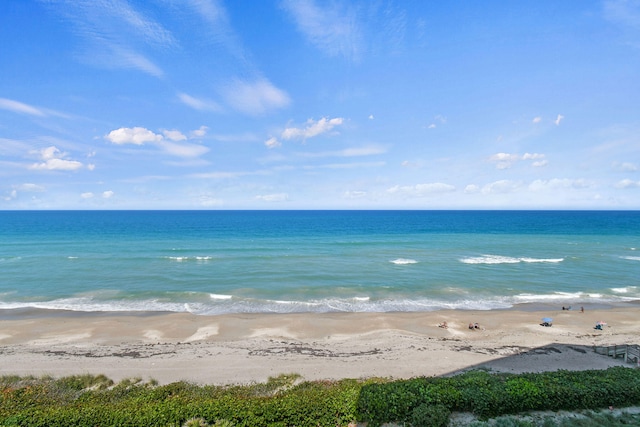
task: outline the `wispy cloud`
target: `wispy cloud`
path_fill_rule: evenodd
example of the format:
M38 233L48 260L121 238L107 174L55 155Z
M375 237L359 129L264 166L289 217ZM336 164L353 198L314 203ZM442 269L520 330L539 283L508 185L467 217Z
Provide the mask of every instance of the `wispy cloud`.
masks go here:
M222 111L221 106L215 102L207 99L203 99L194 97L185 93L178 93L178 99L184 104L196 110L201 111L207 111L218 112Z
M45 117L52 116L65 118L69 118L70 115L57 111L50 109L43 108L34 106L18 101L10 99L4 98L0 98L0 109L8 110L9 111L20 114L24 114L37 117Z
M317 48L329 56L340 56L357 61L361 53L362 36L356 11L338 3L323 3L321 7L313 0L284 0L281 4L294 20L300 32Z
M617 24L636 29L640 29L640 3L632 0L605 0L603 4L605 18Z
M173 35L160 24L141 13L124 0L99 1L85 0L41 0L70 22L75 33L87 44L83 59L103 67L132 68L160 78L164 72L141 51L148 47L162 49L174 47L178 44Z
M0 98L0 109L8 110L17 113L24 114L41 117L46 116L45 112L43 110L21 102L9 99L4 98Z
M289 95L284 91L276 87L268 80L263 78L253 81L244 81L235 79L222 90L224 96L227 102L237 111L250 115L262 115L268 113L273 110L280 109L288 106L291 101Z
M299 156L307 158L339 157L356 157L376 155L383 154L388 151L383 147L377 146L371 145L373 146L365 146L361 147L347 148L342 150L308 153L300 153Z

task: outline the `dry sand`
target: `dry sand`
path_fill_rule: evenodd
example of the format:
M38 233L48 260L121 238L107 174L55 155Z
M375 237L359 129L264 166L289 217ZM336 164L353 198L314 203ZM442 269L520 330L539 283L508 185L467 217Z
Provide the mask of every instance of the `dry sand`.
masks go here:
M480 367L499 372L532 372L563 369L576 370L605 368L618 365L634 366L593 352L593 345L639 344L640 308L631 305L624 308L578 311L517 309L484 311L445 311L409 313L246 314L207 316L184 314L152 314L74 313L33 310L0 312L0 375L52 375L56 377L83 373L104 374L116 381L126 378L155 379L161 384L183 380L204 384L244 384L266 381L269 377L290 373L300 374L305 380L376 377L403 378L444 375ZM554 317L553 327L540 327L541 317ZM595 330L594 325L601 319L609 324L601 331ZM468 330L469 322L478 322L482 329ZM448 329L437 327L443 321L448 322Z

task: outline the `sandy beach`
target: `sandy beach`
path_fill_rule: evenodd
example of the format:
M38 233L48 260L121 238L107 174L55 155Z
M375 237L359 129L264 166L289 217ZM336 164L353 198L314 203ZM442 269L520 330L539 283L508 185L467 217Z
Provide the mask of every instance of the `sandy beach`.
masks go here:
M125 378L153 379L162 384L183 380L203 384L244 384L264 381L279 374L298 373L305 380L382 377L403 378L444 375L480 367L499 372L531 372L563 369L576 370L605 368L618 365L634 366L593 352L593 345L639 344L640 309L632 304L625 308L575 310L543 310L524 307L509 310L471 311L458 310L410 313L239 314L214 316L168 313L121 314L56 312L39 310L3 311L0 315L0 375L46 375L60 376L89 373L106 375L116 381ZM542 317L553 317L553 327L540 326ZM608 322L602 331L593 329L597 321ZM481 329L469 330L468 324L476 321ZM447 322L448 328L438 327L443 322Z

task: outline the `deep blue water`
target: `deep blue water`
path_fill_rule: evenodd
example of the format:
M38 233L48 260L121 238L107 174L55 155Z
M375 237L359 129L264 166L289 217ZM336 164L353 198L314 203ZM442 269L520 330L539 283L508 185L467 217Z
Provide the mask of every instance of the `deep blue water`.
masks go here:
M640 300L640 212L634 211L0 211L0 309L31 307L85 311L187 311L202 314L238 312L365 311L418 311L448 308L473 309L497 309L525 303L570 305L609 304Z

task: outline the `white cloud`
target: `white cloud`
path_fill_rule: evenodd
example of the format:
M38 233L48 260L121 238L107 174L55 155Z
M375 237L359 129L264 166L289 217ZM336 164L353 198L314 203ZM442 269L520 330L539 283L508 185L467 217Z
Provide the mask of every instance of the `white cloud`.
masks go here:
M521 184L522 183L508 180L501 180L491 183L487 184L481 189L482 194L510 193L516 190L521 187Z
M10 201L17 198L18 194L17 189L16 191L15 189L11 191L8 196L3 197L4 200L6 201Z
M276 148L277 148L281 146L281 143L275 137L271 137L264 143L266 147L271 148L269 149Z
M506 169L511 167L511 165L520 159L520 156L516 154L502 153L498 153L491 156L489 160L496 163L496 169Z
M180 157L197 157L202 155L208 152L209 148L203 145L186 143L178 144L172 142L166 141L160 141L158 145L162 150L168 154Z
M252 82L248 82L235 80L222 91L228 103L236 110L249 115L261 115L269 112L272 110L287 107L291 102L287 93L276 87L266 79L262 79Z
M366 191L352 190L350 191L345 191L343 194L343 198L348 199L360 199L366 196L367 192Z
M360 54L362 37L358 22L358 15L355 10L347 10L338 3L324 3L318 6L314 0L283 0L282 5L293 18L298 28L309 40L315 46L329 56L342 56L348 59L358 60Z
M43 186L31 183L26 183L18 185L14 188L19 191L30 192L42 192L46 190Z
M256 199L259 200L266 202L283 202L288 201L289 197L287 193L278 193L274 194L260 195L256 196Z
M285 128L281 135L283 139L287 140L296 139L300 139L304 140L329 132L336 126L342 125L345 119L341 118L334 118L332 119L322 118L317 121L310 119L307 122L305 127L301 128L291 127Z
M203 125L199 129L191 131L190 133L190 137L193 138L201 138L205 136L209 128L208 127Z
M114 191L109 190L102 192L102 197L106 199L112 198L114 195L115 194Z
M636 188L640 188L640 181L635 181L628 179L624 179L615 184L616 189L617 188L622 189Z
M532 123L536 124L541 122L542 120L542 118L538 116L539 117L535 117L532 121Z
M94 193L90 192L85 192L80 194L81 198L85 199L89 199L94 197Z
M406 161L401 162L401 166L407 168L420 168L421 166L422 165L418 162L405 160Z
M42 162L33 164L28 168L32 170L53 170L72 171L77 170L83 167L82 163L78 161L70 160L65 159L66 153L61 152L56 146L51 146L35 152L33 153L36 154L41 158Z
M3 109L18 113L42 117L46 115L44 111L30 105L17 101L4 98L0 98L0 109Z
M613 162L611 167L615 170L625 172L634 172L638 170L638 166L633 163L627 162Z
M428 125L428 129L432 129L436 128L438 124L446 124L447 120L447 118L441 115L436 115L434 118L434 122Z
M386 190L390 194L395 194L403 196L422 197L432 194L450 192L455 191L455 186L439 182L437 183L431 183L419 184L412 186L397 186L397 185Z
M173 141L183 141L187 139L187 137L181 132L177 130L164 130L163 133L164 137Z
M178 93L178 97L182 103L196 110L201 111L207 111L218 112L222 111L221 106L214 101L196 98L185 93Z
M178 130L163 131L164 136L142 127L136 127L132 128L120 128L112 131L104 137L109 141L119 145L126 144L143 145L147 143L153 144L166 153L174 156L185 157L197 157L204 154L209 151L208 147L202 145L183 142L188 138ZM205 133L206 127L201 127L200 131Z
M198 196L198 202L200 206L205 207L213 207L225 205L223 200L218 198L211 194L202 194Z
M374 118L373 114L372 114L368 116L369 121L370 120L374 120Z
M582 189L590 187L590 184L586 181L582 179L563 179L555 178L548 180L535 180L529 184L529 189L532 191L542 191L556 189Z
M534 153L525 153L524 155L505 153L498 153L490 156L489 160L496 163L496 169L506 169L511 167L515 163L521 160L537 160L534 162L532 162L532 166L537 167L545 166L548 162L544 160L545 156L544 154Z
M559 126L561 122L564 118L564 116L560 114L558 114L556 120L554 122L556 126Z
M121 128L111 131L105 138L111 142L119 145L124 144L129 144L142 145L148 142L157 142L162 140L164 136L155 133L143 127L135 127L133 128Z
M468 194L471 194L480 192L481 190L479 186L474 184L470 184L465 187L464 192Z

